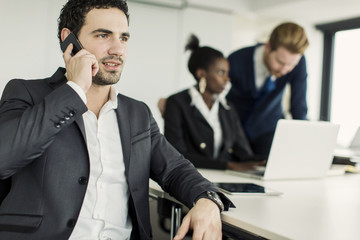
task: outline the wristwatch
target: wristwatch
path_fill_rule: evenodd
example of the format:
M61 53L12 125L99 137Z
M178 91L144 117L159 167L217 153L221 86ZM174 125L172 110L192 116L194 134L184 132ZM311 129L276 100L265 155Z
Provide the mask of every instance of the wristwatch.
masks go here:
M195 203L201 198L205 198L208 199L212 201L219 207L220 211L220 212L224 211L224 205L219 196L216 192L212 191L207 191L202 193L196 198Z

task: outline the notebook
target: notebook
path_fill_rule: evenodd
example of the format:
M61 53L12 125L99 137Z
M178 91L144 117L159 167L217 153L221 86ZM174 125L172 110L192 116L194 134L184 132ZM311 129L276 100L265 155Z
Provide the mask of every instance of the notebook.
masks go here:
M247 171L235 171L227 170L228 173L235 174L244 177L250 177L265 180L297 179L318 178L327 176L330 167L333 159L333 152L335 147L339 129L339 125L328 122L299 120L288 120L282 119L278 121L266 166L262 169Z

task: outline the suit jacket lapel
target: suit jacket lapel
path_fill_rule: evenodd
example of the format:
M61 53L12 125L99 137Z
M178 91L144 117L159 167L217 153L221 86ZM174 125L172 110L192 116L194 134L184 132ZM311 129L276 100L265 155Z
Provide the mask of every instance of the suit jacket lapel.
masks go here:
M87 143L85 129L84 122L82 117L80 117L76 120L75 121L79 128L81 132L83 138L85 142L86 143Z
M197 119L205 124L209 127L211 128L211 127L208 122L201 113L196 107L192 105L193 106L191 106L194 118Z
M189 91L188 89L186 93L187 94L182 94L181 102L185 105L191 106L190 107L191 111L190 112L194 118L199 120L199 121L203 122L210 127L210 126L207 121L195 105L191 103L192 101Z
M231 129L232 124L227 121L230 119L229 114L228 116L229 111L224 108L220 103L219 105L219 117L222 128L223 133L223 137L224 141L223 143L226 148L226 140L229 139L230 139L230 134L232 130Z
M118 122L119 129L120 133L122 148L125 166L125 171L127 178L129 175L129 165L130 161L131 143L131 131L130 127L131 127L129 119L125 116L128 116L126 107L125 106L122 102L119 95L118 96L118 108L115 110Z

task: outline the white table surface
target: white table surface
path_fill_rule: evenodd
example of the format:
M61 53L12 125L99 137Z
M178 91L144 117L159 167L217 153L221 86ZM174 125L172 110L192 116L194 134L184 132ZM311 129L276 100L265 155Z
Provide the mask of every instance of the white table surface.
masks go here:
M360 239L360 174L348 174L341 176L332 176L321 179L277 181L263 181L231 175L223 171L199 169L203 176L214 182L252 182L284 193L279 196L241 196L227 195L237 207L222 213L222 221L261 236L271 239L299 239L333 240ZM150 193L162 197L168 197L155 182L150 181Z

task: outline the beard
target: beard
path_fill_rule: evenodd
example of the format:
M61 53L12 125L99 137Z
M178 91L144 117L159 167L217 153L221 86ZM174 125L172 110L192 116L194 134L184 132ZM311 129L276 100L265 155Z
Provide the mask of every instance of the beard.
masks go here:
M104 73L103 71L99 70L97 74L92 78L92 83L98 85L102 86L107 85L111 85L115 84L120 80L121 72L111 71L113 72L108 72Z
M93 84L101 86L110 85L116 84L120 79L121 73L123 71L105 71L100 68L96 75L92 78L92 82ZM116 57L110 56L108 57L106 57L101 59L100 58L99 65L103 62L107 60L113 59ZM123 60L119 58L118 60L123 64L124 63Z

